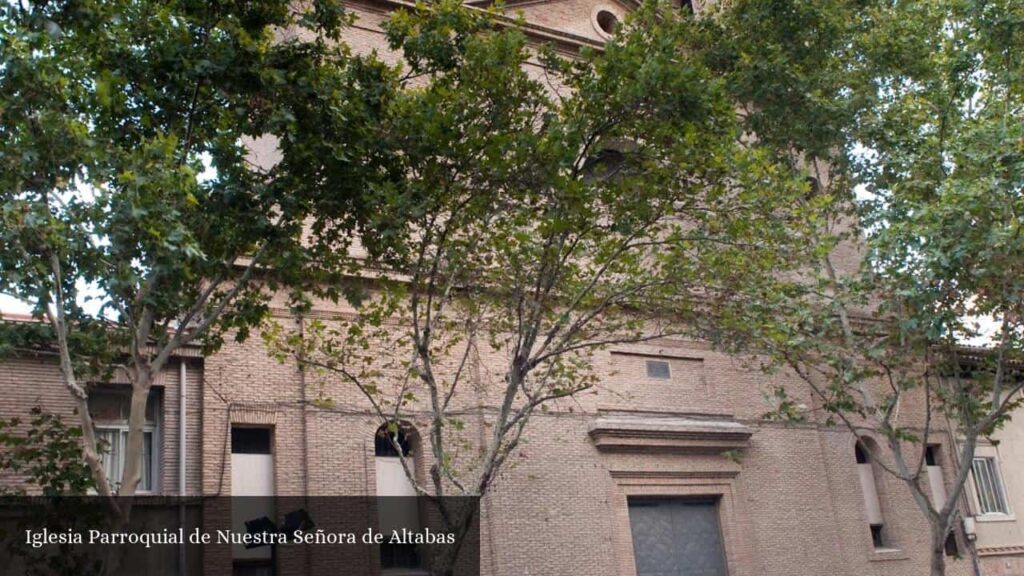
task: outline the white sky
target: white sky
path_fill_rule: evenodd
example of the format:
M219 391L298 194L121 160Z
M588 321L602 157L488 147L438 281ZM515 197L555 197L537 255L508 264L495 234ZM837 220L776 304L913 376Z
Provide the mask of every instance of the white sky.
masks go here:
M7 295L0 295L0 316L4 313L27 314L31 313L31 308L20 301Z

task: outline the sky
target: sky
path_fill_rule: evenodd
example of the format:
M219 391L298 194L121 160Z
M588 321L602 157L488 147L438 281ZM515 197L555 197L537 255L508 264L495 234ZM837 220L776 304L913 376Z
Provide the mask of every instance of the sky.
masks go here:
M20 301L7 295L0 295L0 314L6 313L23 314L27 314L31 312L31 308Z

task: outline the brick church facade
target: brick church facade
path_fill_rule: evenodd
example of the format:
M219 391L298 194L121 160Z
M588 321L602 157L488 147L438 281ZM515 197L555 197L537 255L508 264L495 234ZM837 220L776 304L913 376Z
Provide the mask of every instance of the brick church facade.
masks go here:
M706 566L701 574L739 576L905 576L927 574L929 533L924 520L905 488L858 457L854 439L847 431L815 422L788 426L763 419L766 392L786 377L765 375L742 360L721 354L699 342L666 339L638 345L614 346L595 355L595 368L603 380L598 392L535 415L514 460L482 501L481 573L496 576L637 576L664 574L657 566L673 560ZM169 364L153 391L144 489L159 494L228 495L260 491L289 496L374 495L383 484L374 435L381 424L357 391L340 383L317 379L294 364L271 359L259 337L204 357L197 348L185 350ZM524 15L528 35L536 42L550 42L569 54L583 46L600 47L610 26L631 8L629 0L511 0L504 9ZM69 414L73 406L49 357L21 356L0 362L0 417L24 414L34 405ZM976 562L984 575L1024 574L1024 540L1009 509L1002 524L979 525L980 540L975 547L958 526L957 541L962 559L949 558L948 575L976 575ZM368 1L347 4L359 17L345 38L356 50L387 49L379 24L399 2ZM123 383L114 381L94 394L97 423L114 443L124 427ZM348 310L322 304L298 319L282 303L272 309L277 321L295 330L314 318L326 321L346 317ZM1024 462L1001 461L1003 497L1024 507ZM485 393L463 407L469 430L482 433L494 402ZM937 433L934 466L949 481L950 436ZM1009 431L1008 443L991 448L996 455L1024 445L1024 433ZM857 251L848 248L837 255L847 270L857 265ZM976 516L973 483L963 505L964 516ZM272 161L273 151L256 149L259 161ZM978 557L987 537L1002 540ZM430 465L413 454L420 474ZM675 522L690 526L683 530L662 529ZM330 396L329 405L314 400ZM486 368L486 352L478 361Z

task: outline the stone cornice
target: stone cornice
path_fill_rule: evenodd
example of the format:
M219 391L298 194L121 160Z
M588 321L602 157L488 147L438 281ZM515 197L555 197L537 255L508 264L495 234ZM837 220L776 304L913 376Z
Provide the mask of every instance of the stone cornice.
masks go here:
M591 425L589 433L596 447L603 451L630 452L664 452L710 454L746 448L755 429L729 418L715 417L710 418L692 414L610 411L601 414Z
M499 15L496 20L501 25L518 27L530 38L539 43L551 42L557 45L560 49L574 53L584 46L603 51L604 42L567 32L546 27L535 24L518 22L514 17ZM415 8L415 3L401 0L347 0L346 3L366 8L379 13L385 13L402 8L411 9ZM466 3L471 7L477 9L483 9L479 3Z
M681 480L704 479L730 479L735 478L741 470L737 469L710 471L645 471L623 470L614 470L610 472L611 478L622 480Z

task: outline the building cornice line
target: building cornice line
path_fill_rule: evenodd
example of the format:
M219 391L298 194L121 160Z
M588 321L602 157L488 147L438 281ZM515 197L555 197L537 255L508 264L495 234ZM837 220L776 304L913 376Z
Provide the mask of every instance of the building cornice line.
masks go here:
M528 22L522 22L513 17L501 14L497 14L496 19L497 23L503 26L509 26L519 28L530 37L536 40L541 40L558 43L564 48L571 48L577 51L581 48L586 47L603 51L604 42ZM398 0L376 0L366 1L350 0L346 4L359 6L384 15L399 8L416 9L415 3ZM484 10L482 6L469 3L467 7L480 11Z

